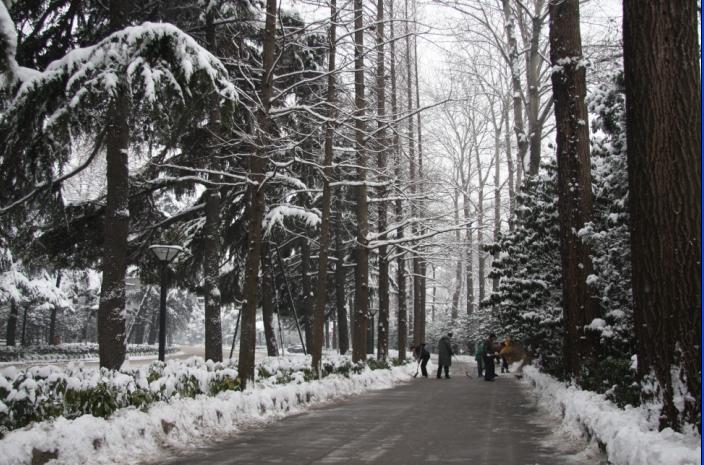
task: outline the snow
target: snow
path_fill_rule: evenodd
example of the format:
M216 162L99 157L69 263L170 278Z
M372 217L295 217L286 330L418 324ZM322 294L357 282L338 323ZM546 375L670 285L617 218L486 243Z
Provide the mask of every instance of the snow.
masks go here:
M51 462L55 465L80 463L127 464L156 459L169 448L195 447L214 437L235 432L300 412L313 406L366 391L390 388L398 383L410 380L414 369L411 365L375 370L366 367L358 374L350 373L349 378L335 373L320 380L304 382L302 371L296 371L286 384L278 384L274 382L278 374L310 364L310 357L291 356L284 358L269 357L261 364L272 377L258 379L255 387L243 391L224 391L214 396L199 395L194 398L175 398L170 401L158 401L145 411L131 407L121 409L106 419L87 415L72 419L60 417L52 421L43 421L9 433L0 442L0 465L16 465L29 463L34 449L58 453L58 458ZM171 374L158 380L173 380L192 375L202 384L205 372L183 362L167 364L163 369ZM112 377L110 383L133 383L134 378L125 375ZM338 356L333 359L323 361L338 364L348 359ZM92 370L96 375L89 382L98 382L100 371ZM161 384L150 388L164 394ZM236 375L236 370L229 369L230 376ZM145 377L136 383L147 382ZM68 379L69 384L79 382Z
M667 428L662 431L654 430L652 424L648 419L645 407L627 407L623 410L601 395L559 382L550 376L539 372L536 368L528 366L524 369L525 381L532 384L540 402L549 412L563 419L559 427L572 436L600 443L604 448L610 464L617 465L701 465L701 437L695 433L682 434Z

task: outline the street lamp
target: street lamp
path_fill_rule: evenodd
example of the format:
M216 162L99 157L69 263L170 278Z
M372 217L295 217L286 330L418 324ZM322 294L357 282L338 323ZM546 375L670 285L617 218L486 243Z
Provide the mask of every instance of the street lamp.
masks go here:
M161 290L160 305L159 328L159 342L158 357L160 361L165 361L166 332L166 300L168 287L167 274L168 264L174 260L179 253L183 251L182 247L171 245L159 245L151 245L149 248L154 254L161 264Z

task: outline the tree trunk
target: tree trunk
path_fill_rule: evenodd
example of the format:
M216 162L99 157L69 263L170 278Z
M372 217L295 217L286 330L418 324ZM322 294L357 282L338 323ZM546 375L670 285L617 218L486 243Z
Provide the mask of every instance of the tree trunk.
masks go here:
M263 250L261 263L262 271L262 314L265 338L268 356L278 356L278 349L276 339L276 335L274 327L274 290L273 269L270 265L271 261L266 259L270 252L267 247Z
M512 155L512 150L510 136L510 124L508 112L508 103L505 103L503 107L503 118L505 126L504 137L504 142L506 153L506 157L508 176L509 206L509 218L508 223L510 231L513 231L514 227L513 217L515 208L515 191L514 174L515 170Z
M470 224L470 202L469 195L466 191L463 196L463 206L465 222L467 223L466 230L466 242L467 240L466 251L466 309L467 315L471 315L474 311L474 293L473 270L472 232Z
M355 45L354 49L355 63L354 79L355 83L355 147L357 155L357 180L360 184L355 187L355 208L357 224L355 282L355 300L353 362L366 359L366 346L369 290L368 289L368 212L366 178L367 157L365 144L366 134L365 114L366 110L364 74L364 45L363 0L354 0L354 35Z
M455 280L455 289L452 296L451 319L454 324L459 316L459 303L462 286L462 259L458 258L456 265ZM453 196L454 217L455 225L459 225L459 198L460 194L459 189L456 189ZM455 238L456 244L460 245L461 237L459 229L455 230Z
M501 227L501 196L500 173L501 134L501 124L500 122L494 126L494 176L493 180L494 186L494 200L493 243L496 244L498 243ZM492 280L492 293L498 292L499 282L499 278L495 276ZM498 260L498 249L493 256L493 260ZM494 118L497 118L494 113Z
M638 342L638 367L641 377L654 370L664 403L659 428L671 427L678 431L680 422L673 398L672 364L680 364L689 395L684 404L684 421L695 423L701 433L701 198L701 87L698 29L698 13L695 2L641 1L625 0L623 17L629 187L635 328Z
M579 18L579 0L561 0L550 2L550 57L553 68L552 81L555 109L558 174L558 207L560 227L560 247L563 283L563 316L565 328L565 358L568 371L579 381L581 364L590 359L595 349L594 334L584 328L595 318L595 311L586 278L593 272L589 248L578 236L578 232L591 217L592 209L588 119L585 97L586 90L585 67L582 54Z
M386 132L386 125L385 60L384 42L385 38L384 29L384 0L377 0L377 19L376 36L377 58L376 83L377 103L377 124L378 128L377 143L377 166L379 174L379 181L387 182L386 170L388 150L388 144ZM377 359L386 361L388 354L389 308L389 273L388 248L385 244L378 248L379 260L378 297L379 302L378 335L378 344ZM387 237L385 233L387 226L387 204L384 200L387 196L387 189L385 185L381 185L378 189L378 196L380 200L378 204L378 221L379 241L385 241Z
M420 315L419 342L425 341L426 325L426 319L427 269L427 263L424 257L420 257L419 269L420 275L420 307L421 311ZM423 164L422 135L422 117L419 110L416 115L417 119L418 145L418 181L419 191L424 194L425 190ZM414 61L415 92L416 102L416 108L420 109L421 105L420 101L418 64L417 43L417 36L414 36ZM423 218L424 214L425 203L422 199L418 199L419 220ZM413 20L415 25L416 20L416 9L417 7L416 0L413 0L414 9ZM422 236L425 232L425 228L422 224L418 229Z
M527 51L526 82L528 90L528 105L527 112L529 131L529 144L530 148L529 173L532 176L537 175L539 170L541 155L542 123L539 118L540 100L540 85L539 66L543 58L540 54L539 46L541 33L543 22L543 14L544 0L537 0L534 5L535 9L534 14L531 18L531 37L529 50Z
M203 265L204 279L203 291L205 312L205 360L222 361L221 295L218 285L219 281L220 259L220 186L208 187L205 193L205 212ZM206 15L206 40L208 48L213 54L217 54L213 8L209 8ZM218 97L214 96L211 102L209 128L212 133L218 134L220 125L220 115ZM217 157L213 155L210 167L217 169ZM215 146L215 138L210 140ZM213 181L218 181L217 177L213 176Z
M301 237L301 270L302 292L302 309L306 348L311 347L312 343L313 331L312 327L313 323L313 308L311 300L312 287L310 273L310 262L311 250L310 243L307 237Z
M127 240L129 221L129 178L128 167L129 133L128 119L130 112L129 92L124 77L120 77L117 84L118 88L108 105L107 117L106 156L107 165L106 174L107 185L102 266L103 273L98 314L98 335L100 366L105 368L118 370L124 361L126 352L125 341L125 287ZM124 0L110 0L110 31L115 32L126 26L126 8L128 3Z
M346 289L346 272L344 268L345 248L344 250L342 234L344 229L342 223L342 210L343 206L342 201L342 188L339 188L336 198L335 233L335 251L336 255L335 272L335 278L337 317L339 353L343 355L347 353L350 347L349 332L349 326L347 312L345 287Z
M409 178L411 197L411 211L413 219L412 233L416 237L419 233L418 224L418 201L416 197L417 192L415 144L414 118L410 115L407 120L407 132L409 164ZM420 260L416 248L417 244L415 242L411 253L413 301L413 338L412 342L415 347L420 343L421 315L421 289L422 283L420 277L421 273ZM408 113L412 114L414 101L413 96L412 52L411 50L409 0L405 0L405 36L406 53L405 57L406 71L406 100Z
M57 309L56 305L53 305L51 310L50 319L50 324L48 337L48 341L47 341L49 345L54 345L54 338L56 329L56 325ZM62 273L60 269L57 274L56 283L56 288L59 289L61 283Z
M396 278L398 290L397 319L398 343L397 347L399 360L406 360L407 335L408 333L407 322L406 291L405 253L402 248L397 248L397 273ZM396 68L396 39L394 25L394 0L389 0L390 32L390 65L392 120L396 120L398 114ZM392 143L395 167L394 174L397 181L397 186L400 190L400 182L403 176L403 172L397 124L393 123L392 128ZM396 222L401 225L403 220L403 201L399 195L395 201L395 212ZM397 238L402 239L404 235L404 227L399 225L396 232Z
M244 284L244 303L242 311L242 320L238 366L240 380L244 389L248 381L253 381L256 338L256 320L258 277L261 249L261 227L265 208L264 183L267 164L271 122L269 114L273 89L273 75L277 4L277 0L266 0L266 15L262 56L263 70L260 93L260 105L257 112L258 133L256 155L249 158L249 169L250 181L247 186L248 214L247 237L248 242Z
M21 346L26 346L26 331L27 317L29 306L30 305L26 304L25 303L24 308L22 325L21 334Z
M485 289L486 279L485 275L486 261L486 253L484 250L484 196L486 183L482 171L482 166L480 158L478 145L475 145L475 156L479 178L477 212L477 242L478 264L478 277L479 305L485 299Z
M16 334L17 328L18 310L17 305L15 301L11 299L10 304L10 312L6 328L6 346L16 346Z
M502 0L503 13L504 17L507 40L509 48L508 60L508 64L511 71L511 80L513 96L513 105L514 129L516 136L518 150L517 157L518 163L522 168L528 149L528 138L525 132L523 116L523 107L521 82L520 80L518 59L519 57L518 46L515 34L515 22L513 13L511 9L510 0ZM520 178L516 184L520 186Z
M318 283L315 302L312 344L309 346L312 357L312 367L317 377L321 377L321 364L323 336L323 321L325 317L325 306L327 299L327 283L328 255L330 243L330 226L331 192L330 181L332 174L334 131L333 121L336 115L335 108L336 97L335 78L334 74L336 67L336 25L337 17L336 0L331 0L330 9L330 21L327 89L328 119L325 125L325 132L323 170L323 190L321 212L321 230L319 244ZM328 333L326 329L325 333L327 346Z

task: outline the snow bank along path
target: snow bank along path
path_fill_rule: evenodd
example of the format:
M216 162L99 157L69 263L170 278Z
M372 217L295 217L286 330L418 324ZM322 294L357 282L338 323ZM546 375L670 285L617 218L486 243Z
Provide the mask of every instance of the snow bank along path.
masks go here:
M562 428L571 435L598 441L606 451L609 462L614 465L701 465L701 437L696 434L680 434L668 428L658 432L645 416L641 408L628 407L621 409L602 395L576 388L557 381L549 375L541 373L533 367L526 367L524 371L527 380L532 383L541 403L553 414L562 418Z
M309 407L346 396L358 394L366 391L390 388L398 383L410 380L415 367L407 365L389 369L365 370L348 378L340 375L331 375L321 380L249 389L243 392L225 391L214 397L200 396L194 399L181 399L153 404L146 412L133 408L119 410L107 419L84 415L71 421L63 417L35 424L27 428L10 432L0 443L0 465L22 465L31 463L34 455L43 464L52 458L51 465L100 464L130 464L157 458L168 446L181 448L197 444L203 440L234 432L246 427L297 413Z

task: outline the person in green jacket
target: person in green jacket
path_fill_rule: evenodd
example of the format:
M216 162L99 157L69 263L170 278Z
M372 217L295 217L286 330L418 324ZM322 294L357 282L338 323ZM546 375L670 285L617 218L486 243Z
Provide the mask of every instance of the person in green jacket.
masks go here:
M475 344L475 360L477 364L478 375L481 379L484 373L484 356L486 352L484 341L477 341Z
M452 350L452 346L451 342L452 332L446 333L448 334L441 337L438 343L438 363L437 378L440 379L442 371L444 368L445 378L449 379L449 368L451 364L451 357L454 355Z

